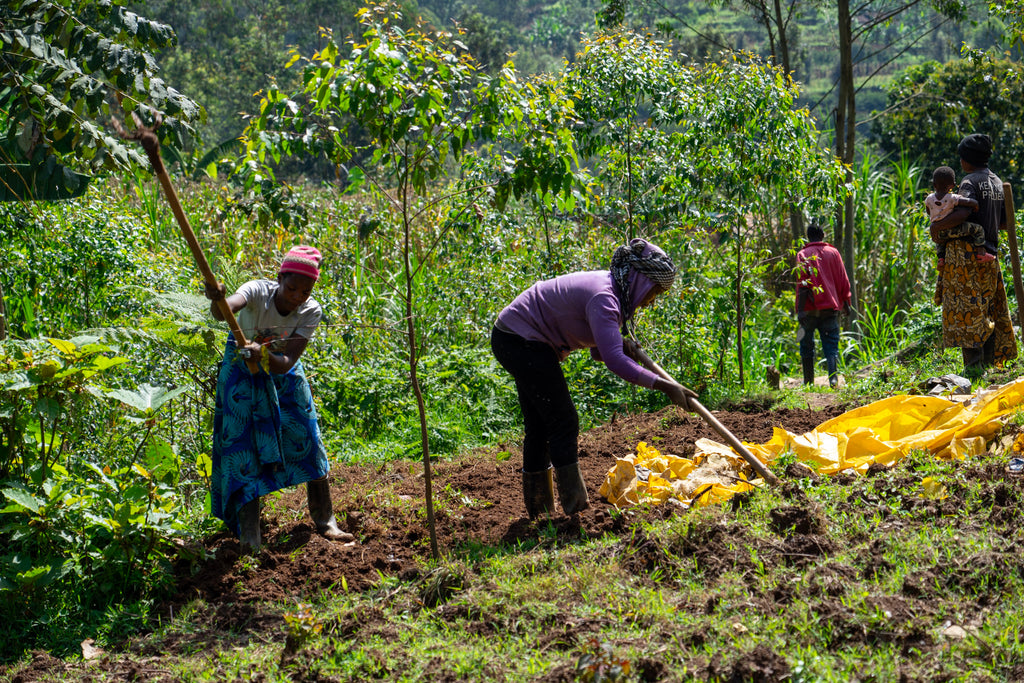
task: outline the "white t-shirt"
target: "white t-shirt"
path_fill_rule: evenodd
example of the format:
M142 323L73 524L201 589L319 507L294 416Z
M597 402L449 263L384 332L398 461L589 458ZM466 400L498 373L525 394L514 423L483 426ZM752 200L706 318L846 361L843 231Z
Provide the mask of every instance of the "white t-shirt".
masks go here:
M279 313L274 303L274 298L280 286L276 281L263 279L246 282L236 292L243 296L247 305L237 313L236 318L247 340L270 346L271 351L280 352L284 350L285 340L294 334L310 339L322 316L321 306L316 300L310 297L295 310L284 316Z
M926 197L925 204L931 223L942 219L949 215L958 205L959 201L964 198L962 195L950 192L946 193L941 199L936 198L934 191Z

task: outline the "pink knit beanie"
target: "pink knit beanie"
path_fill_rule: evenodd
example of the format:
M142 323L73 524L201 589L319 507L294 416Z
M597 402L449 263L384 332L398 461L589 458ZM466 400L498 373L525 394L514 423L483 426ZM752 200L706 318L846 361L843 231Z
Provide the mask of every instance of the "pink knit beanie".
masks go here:
M279 274L290 273L296 273L310 277L314 280L318 280L320 273L319 267L321 259L321 253L316 249L305 244L291 248L285 256L279 269Z

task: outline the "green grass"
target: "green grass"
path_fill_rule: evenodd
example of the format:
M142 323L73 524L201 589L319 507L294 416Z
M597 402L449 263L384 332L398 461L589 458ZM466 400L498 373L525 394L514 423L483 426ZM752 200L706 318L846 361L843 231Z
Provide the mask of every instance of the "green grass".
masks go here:
M870 672L869 680L1005 681L1022 659L1024 576L1017 525L990 520L994 492L1004 485L977 475L1002 459L989 455L967 464L936 461L918 452L895 468L869 477L841 478L763 490L721 508L698 510L657 524L636 526L631 535L481 554L478 548L455 553L411 580L387 578L365 593L337 592L312 596L304 623L317 633L286 646L296 604L252 604L260 618L239 631L209 628L216 609L196 601L129 648L160 654L156 667L182 682L245 678L258 671L267 682L317 676L329 680L550 680L559 672L569 680L656 680L643 676L670 673L674 680L729 680L744 662L776 652L792 680L841 682ZM803 509L820 525L809 534L787 533L773 523L773 510ZM951 494L945 501L920 497L923 476L942 479ZM601 679L595 673L603 663L606 676L613 665L628 665L629 674ZM75 665L64 680L85 680L89 668ZM1020 487L1011 484L1013 500L1021 500ZM135 655L123 652L114 661L130 661ZM807 538L822 550L808 552Z

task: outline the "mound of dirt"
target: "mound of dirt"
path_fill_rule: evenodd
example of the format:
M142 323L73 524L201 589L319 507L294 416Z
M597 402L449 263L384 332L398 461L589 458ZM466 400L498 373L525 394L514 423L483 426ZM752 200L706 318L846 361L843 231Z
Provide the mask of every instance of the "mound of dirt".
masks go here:
M358 537L357 544L331 543L316 534L308 518L304 487L264 499L262 552L252 560L240 560L238 541L226 531L208 538L190 561L177 565L175 599L165 607L169 614L193 598L232 608L218 612L229 626L254 615L246 613L245 604L267 600L296 600L336 585L359 591L370 587L383 575L416 576L422 560L430 556L431 546L424 503L425 478L422 463L395 461L376 466L334 465L331 475L332 495L339 522ZM532 522L525 517L520 482L521 453L515 444L501 444L450 460L436 461L430 469L438 547L442 552L466 544L492 545L538 539L538 523L550 534L549 521ZM576 539L624 531L640 515L663 517L674 514L677 507L668 505L633 514L631 521L610 513L609 504L596 493L616 458L635 452L638 441L646 441L663 452L688 457L694 453L694 442L701 437L721 440L701 419L669 408L657 413L617 416L610 423L580 435L580 465L591 499L591 507L573 519L558 515L550 522L559 538ZM715 416L741 440L756 443L769 440L775 425L800 434L845 411L845 407L833 406L821 411L788 409L765 412L721 411ZM790 520L779 523L798 526L807 522Z

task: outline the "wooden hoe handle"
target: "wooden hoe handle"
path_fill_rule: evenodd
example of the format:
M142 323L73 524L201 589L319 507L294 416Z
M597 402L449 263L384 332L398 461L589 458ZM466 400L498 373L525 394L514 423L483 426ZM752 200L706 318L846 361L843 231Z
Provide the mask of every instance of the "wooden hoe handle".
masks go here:
M153 131L144 129L138 137L162 186L164 193L205 282L214 289L219 289L219 284L200 246L180 203L160 155L158 138ZM236 341L237 348L242 349L248 342L226 300L223 298L216 302ZM254 374L260 369L254 360L246 360L249 370Z
M753 469L759 475L767 482L774 484L780 483L778 478L755 456L705 407L693 397L688 397L689 406L679 405L684 408L690 407L727 442L738 454L742 456ZM642 364L650 370L668 381L676 382L669 374L647 355L639 345L635 345L635 353Z

